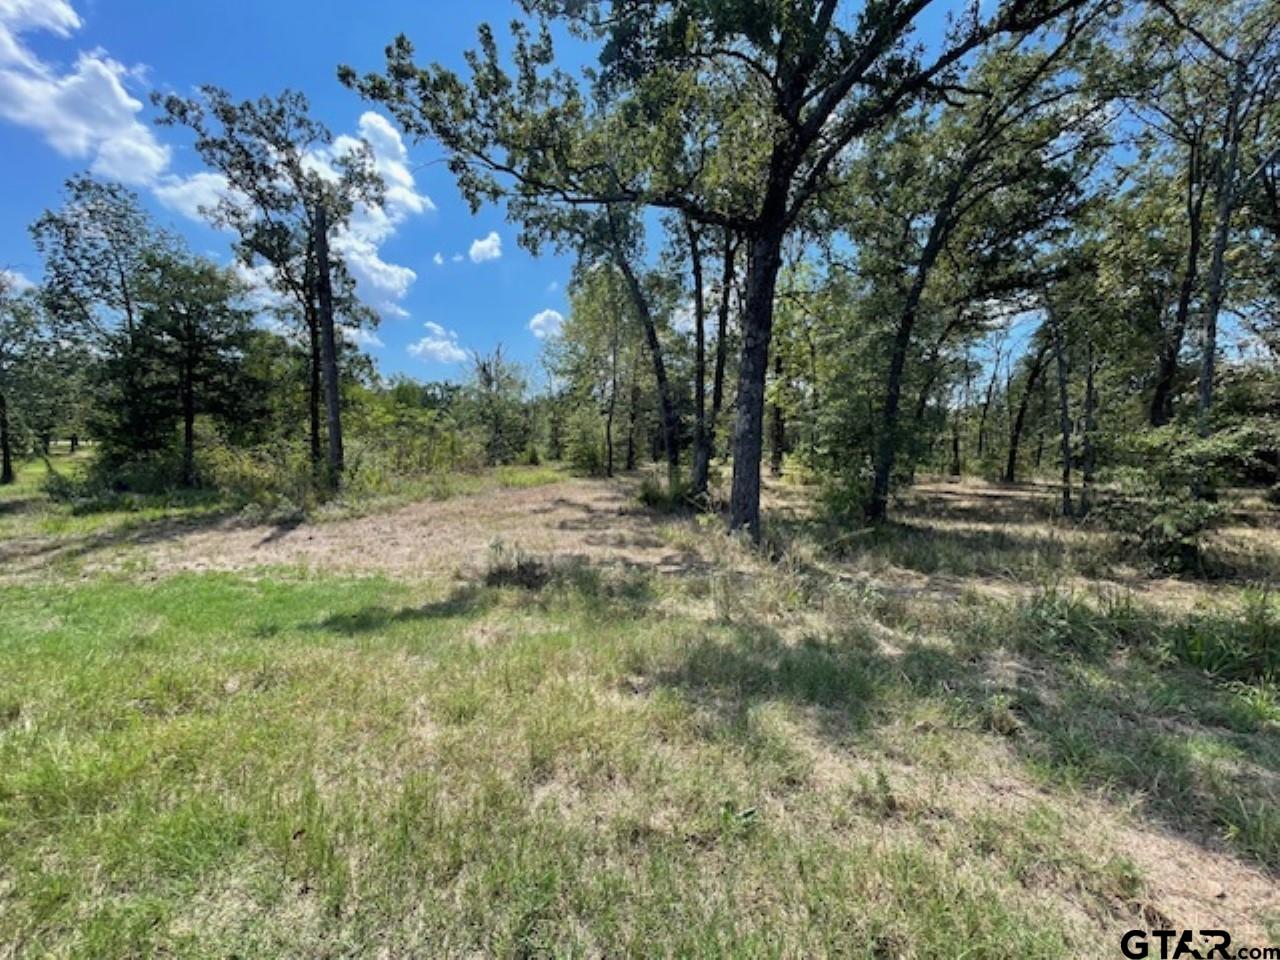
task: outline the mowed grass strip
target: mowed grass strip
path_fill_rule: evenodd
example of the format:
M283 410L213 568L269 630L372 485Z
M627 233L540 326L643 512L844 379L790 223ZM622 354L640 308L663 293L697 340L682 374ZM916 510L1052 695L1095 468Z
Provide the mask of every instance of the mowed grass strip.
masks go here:
M102 579L67 586L0 588L0 954L73 956L386 955L777 955L1059 957L1080 949L1097 926L1047 893L1057 884L1103 914L1142 886L1132 864L1079 847L1072 827L1050 809L947 811L947 778L973 769L986 734L958 715L956 706L896 674L865 644L844 640L782 649L756 626L708 623L660 610L651 580L586 571L538 590L460 585L442 589L371 579L197 575L146 583Z

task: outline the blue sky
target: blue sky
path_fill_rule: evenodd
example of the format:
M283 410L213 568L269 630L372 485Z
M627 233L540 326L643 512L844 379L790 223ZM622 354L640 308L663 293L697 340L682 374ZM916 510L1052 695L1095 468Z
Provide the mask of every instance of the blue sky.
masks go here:
M154 126L150 90L192 91L197 84L216 83L242 99L293 87L308 94L315 114L337 135L365 135L373 142L391 182L401 187L400 200L359 224L347 247L364 296L384 316L375 341L364 344L386 375L403 372L425 380L467 375L466 353L500 343L537 378L540 338L567 309L564 289L571 269L567 258L544 256L536 261L516 244L516 230L495 207L472 216L433 144L400 143L395 128L336 80L336 66L344 61L361 70L380 68L384 46L400 31L414 39L421 58L463 67L462 52L474 44L475 27L487 19L503 34L519 8L509 0L371 2L355 5L346 0L225 0L206 4L169 0L0 0L0 183L0 266L38 282L41 267L26 228L46 207L57 205L62 182L73 173L89 170L130 183L159 221L186 236L193 250L229 260L229 240L186 214L210 185L183 132Z
M381 68L386 44L403 31L417 44L419 59L464 68L463 52L474 45L476 26L488 20L502 37L520 9L512 0L377 0L356 5L347 0L227 0L202 4L186 0L0 0L0 183L0 267L38 282L41 268L26 228L45 208L57 205L64 179L86 169L136 189L159 222L186 236L193 250L229 261L229 238L201 224L196 206L213 201L217 184L195 156L183 131L155 127L148 94L155 90L191 93L198 84L215 83L241 99L297 88L310 98L314 112L338 137L365 136L374 146L393 194L382 210L366 212L338 242L359 281L361 296L384 317L375 337L361 341L384 374L406 373L422 379L465 378L470 350L488 351L499 343L540 382L538 359L542 342L568 310L565 292L571 265L566 257L544 256L537 261L516 245L516 230L495 207L472 216L434 145L405 143L387 119L336 82L336 65L348 62L360 71ZM918 38L931 47L941 41L947 11L965 8L969 0L939 0L920 17ZM587 53L580 46L560 49L561 65L571 68Z

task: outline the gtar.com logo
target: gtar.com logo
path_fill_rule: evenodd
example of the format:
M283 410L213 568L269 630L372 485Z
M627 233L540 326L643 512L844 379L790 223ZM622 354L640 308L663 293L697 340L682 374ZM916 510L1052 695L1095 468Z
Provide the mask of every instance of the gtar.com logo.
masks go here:
M1245 947L1233 952L1231 948L1232 938L1228 932L1220 930L1162 930L1130 930L1121 938L1121 953L1131 960L1212 960L1217 957L1223 960L1280 960L1280 947Z

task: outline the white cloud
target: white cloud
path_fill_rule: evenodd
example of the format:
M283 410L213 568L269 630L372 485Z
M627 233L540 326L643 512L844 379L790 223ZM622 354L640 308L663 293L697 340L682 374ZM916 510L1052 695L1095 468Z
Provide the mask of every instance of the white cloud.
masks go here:
M438 267L442 267L445 262L443 255L437 251L433 258L433 263Z
M101 50L81 52L71 68L44 61L23 43L23 35L38 31L69 39L83 24L70 0L0 0L0 118L38 132L58 154L88 161L94 174L132 185L148 187L164 205L194 220L208 219L201 213L228 196L226 179L207 170L184 176L170 171L172 152L140 118L144 103L130 93L129 86L143 82L145 68L127 68ZM436 209L430 198L418 192L402 136L386 118L370 110L359 118L356 135L340 135L331 147L313 152L304 162L326 176L335 175L335 159L368 143L385 188L385 199L378 205L358 207L350 221L333 238L333 248L343 255L365 301L383 313L394 314L418 276L411 268L386 261L380 251L407 219Z
M0 66L17 66L30 71L39 71L43 65L18 39L21 34L34 31L46 31L65 38L82 26L82 21L67 0L0 0Z
M447 330L439 324L428 322L424 325L429 335L408 347L409 354L424 360L450 364L463 362L468 359L468 354L458 343L458 336L455 331Z
M76 13L61 0L45 3L28 0L0 0L0 117L38 132L55 151L68 158L89 160L93 173L129 184L149 184L169 166L171 150L157 140L152 130L137 118L144 105L127 91L125 81L139 76L101 51L81 52L72 68L65 70L40 60L21 42L22 33L43 28L64 37L81 24Z
M469 255L472 262L477 264L498 259L502 257L502 240L497 232L493 231L486 237L475 241L471 244Z
M408 315L396 304L405 298L417 278L417 273L409 267L388 262L381 255L380 248L397 234L398 228L410 217L436 210L430 197L417 192L415 179L408 165L408 152L400 134L384 116L368 110L358 121L359 139L345 135L335 139L331 152L334 157L360 149L361 139L372 149L375 166L383 181L386 197L381 205L359 205L347 226L334 239L334 248L342 253L364 296L381 312L396 315Z
M208 218L201 211L214 209L229 193L229 187L225 177L220 174L209 172L200 172L188 177L169 175L152 189L157 198L168 207L193 220L204 220Z
M12 293L22 293L34 288L35 284L21 272L7 269L0 269L0 280Z
M453 263L460 263L464 261L465 257L461 253L456 254L451 258Z
M380 252L409 217L436 209L430 198L418 193L406 162L408 154L397 132L380 116L369 111L359 121L360 134L367 139L387 191L383 204L358 205L349 222L333 234L332 249L341 254L358 285L360 296L383 315L403 317L409 315L399 305L416 281L417 273L409 267L387 261ZM188 177L166 175L153 189L157 197L171 208L194 219L204 220L200 210L210 208L227 195L227 181L215 173L201 172ZM308 168L328 177L337 178L335 158L362 148L360 139L349 135L337 136L332 147L313 152L303 159Z
M367 349L385 347L384 343L373 330L342 325L339 329L345 339L358 347Z
M549 309L539 313L530 320L528 327L535 337L542 340L559 335L564 322L564 316L555 310Z

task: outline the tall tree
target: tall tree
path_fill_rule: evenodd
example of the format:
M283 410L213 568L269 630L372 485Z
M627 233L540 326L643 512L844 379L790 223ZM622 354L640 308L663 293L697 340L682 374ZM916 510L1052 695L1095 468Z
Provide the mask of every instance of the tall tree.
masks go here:
M116 330L133 331L140 319L137 287L146 258L172 241L151 222L136 194L121 185L99 181L80 174L65 182L63 207L43 213L30 228L34 242L45 263L44 299L61 320L100 340Z
M334 312L342 312L352 324L370 316L358 308L352 283L330 253L331 232L343 228L359 204L380 204L386 188L376 169L371 147L363 141L337 149L329 129L310 117L308 100L297 91L238 103L219 87L203 86L200 97L156 96L156 102L164 111L160 124L186 126L195 132L195 146L202 159L225 180L225 190L216 204L205 212L214 222L237 231L237 253L246 266L267 265L276 292L290 300L303 321L310 349L309 415L312 463L321 462L321 394L325 397L328 425L327 481L333 486L340 485L344 462Z
M1207 112L1207 125L1211 127L1215 150L1213 180L1214 204L1209 266L1206 274L1198 397L1198 422L1201 435L1209 433L1215 382L1220 317L1227 300L1229 279L1226 255L1233 238L1233 223L1242 201L1280 153L1280 135L1273 103L1280 94L1280 21L1273 4L1264 0L1158 0L1158 4L1182 35L1173 70L1199 75L1200 96L1197 108Z
M523 0L524 9L541 17L538 36L516 27L513 77L503 67L491 29L482 26L480 49L469 54L470 81L442 66L419 67L410 41L402 36L389 47L386 73L360 77L344 66L339 76L371 99L385 103L409 134L438 139L449 152L451 166L472 203L531 192L567 205L629 202L681 211L700 223L734 228L744 237L747 259L730 526L760 535L760 476L765 398L776 289L784 242L811 204L836 184L853 144L920 98L941 95L966 56L999 35L1024 37L1091 0L1006 0L986 19L974 4L930 55L911 43L913 29L930 0L888 0L865 5L850 18L838 0L741 0L735 3L653 2L646 0ZM552 22L603 45L601 69L591 92L553 64Z
M264 386L254 382L241 362L250 342L252 315L242 304L244 288L234 275L207 260L178 252L151 258L140 291L145 310L132 352L140 365L158 367L151 389L178 414L182 432L181 484L188 487L197 486L195 428L197 415L210 414L228 422L239 419L241 412L252 404L252 394Z
M49 352L50 346L47 329L42 320L39 302L34 295L18 293L6 274L0 271L0 485L13 484L15 476L16 419L21 409L35 400L32 396L35 368Z

